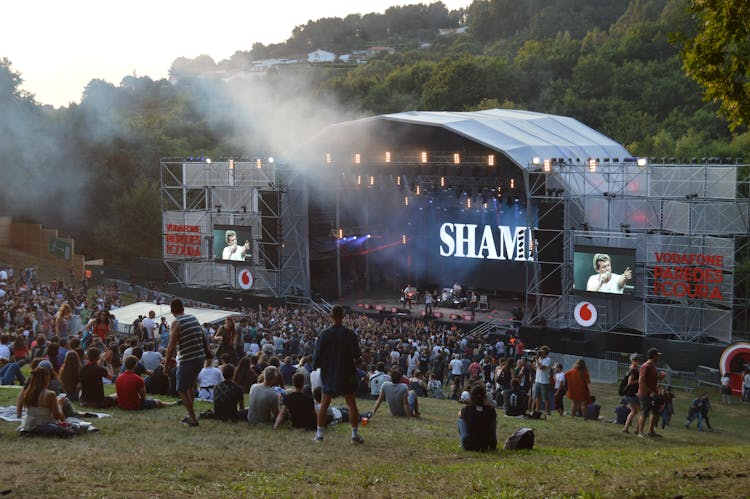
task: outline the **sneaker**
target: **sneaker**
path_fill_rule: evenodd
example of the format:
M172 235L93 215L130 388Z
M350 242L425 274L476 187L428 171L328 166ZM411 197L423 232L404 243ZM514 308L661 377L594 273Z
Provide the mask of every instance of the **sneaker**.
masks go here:
M649 437L656 438L662 438L662 435L655 432L649 432L648 435Z
M317 442L322 442L324 438L321 434L321 436L316 435L314 438L314 441Z
M181 421L181 423L186 424L191 421L189 416L185 416Z
M198 427L199 425L198 421L193 421L189 419L186 420L188 421L183 421L183 424L189 427Z
M645 435L642 433L637 433L637 436L640 438L645 438Z
M358 434L354 436L352 436L351 441L354 444L362 444L364 443L364 439Z

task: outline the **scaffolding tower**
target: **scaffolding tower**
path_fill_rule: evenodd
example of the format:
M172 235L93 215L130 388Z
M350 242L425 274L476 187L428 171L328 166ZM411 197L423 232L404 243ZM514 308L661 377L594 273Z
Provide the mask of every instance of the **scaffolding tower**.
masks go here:
M583 300L591 302L599 313L597 322L589 328L606 332L626 332L645 335L661 335L689 341L718 341L728 343L738 337L747 335L749 305L745 272L737 272L737 263L750 257L748 238L750 234L747 165L712 159L700 164L653 163L611 160L572 163L561 158L535 162L524 169L530 227L533 231L534 257L526 271L526 324L545 324L560 328L579 327L574 320L574 307ZM574 249L579 246L629 249L635 252L636 269L632 269L636 285L633 297L583 292L574 288L573 269ZM714 296L666 296L659 292L655 273L664 254L691 255L716 255L724 264L710 269L718 277L712 285Z
M291 295L309 297L310 289L307 241L307 190L304 178L290 166L266 157L248 159L226 159L215 161L205 158L165 158L160 161L163 240L163 259L175 282L183 286L222 289L278 298ZM214 230L215 226L244 228L252 234L250 261L233 263L218 261L214 252ZM239 282L239 271L252 273L252 282ZM170 246L169 240L191 243L187 245Z

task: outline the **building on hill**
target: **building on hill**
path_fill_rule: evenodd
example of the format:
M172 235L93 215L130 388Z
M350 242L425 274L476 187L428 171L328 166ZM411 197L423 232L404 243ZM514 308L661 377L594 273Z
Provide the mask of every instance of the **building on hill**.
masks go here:
M315 51L308 54L307 57L308 62L313 63L317 63L334 62L336 58L336 54L320 49L315 50Z

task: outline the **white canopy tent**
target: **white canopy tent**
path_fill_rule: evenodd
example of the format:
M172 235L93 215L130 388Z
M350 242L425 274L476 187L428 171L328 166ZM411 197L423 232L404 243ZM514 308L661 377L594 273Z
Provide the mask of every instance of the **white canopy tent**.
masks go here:
M111 310L111 313L117 318L118 324L118 332L128 332L132 325L139 315L147 317L150 310L155 311L156 316L155 320L160 323L161 317L165 317L169 325L175 319L171 313L169 304L158 305L150 302L138 302L130 305ZM227 310L185 307L185 313L194 316L202 324L219 322L230 316L240 316L241 314Z

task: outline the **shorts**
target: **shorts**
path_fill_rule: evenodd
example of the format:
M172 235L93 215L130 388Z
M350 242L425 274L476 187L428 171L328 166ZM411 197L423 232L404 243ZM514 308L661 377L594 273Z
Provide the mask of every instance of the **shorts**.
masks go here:
M143 399L141 403L141 405L140 409L144 410L149 409L153 409L157 407L157 402L153 399Z
M656 411L657 408L654 404L653 398L647 395L648 396L643 396L639 397L639 400L642 412L644 418L647 418L652 410Z
M627 396L627 395L624 397L627 403L634 406L637 405L640 407L640 401L638 397L636 396Z
M544 400L549 400L549 384L546 384L535 382L532 388L532 398Z
M188 361L183 361L178 365L176 375L176 391L179 393L187 392L193 389L199 373L203 367L204 363L204 359L196 359Z

